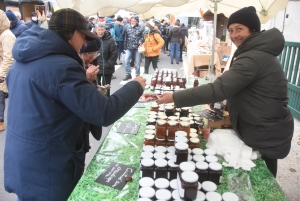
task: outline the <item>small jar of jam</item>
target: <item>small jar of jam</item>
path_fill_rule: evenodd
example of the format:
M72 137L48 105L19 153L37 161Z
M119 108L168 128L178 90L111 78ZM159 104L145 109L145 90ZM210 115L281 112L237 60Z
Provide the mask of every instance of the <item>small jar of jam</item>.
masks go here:
M193 149L192 150L192 154L195 155L203 155L204 151L200 148L195 148ZM204 160L205 160L205 159L204 158Z
M172 80L171 82L173 86L177 86L178 82L177 84L177 77L174 77L173 75Z
M188 159L188 144L186 143L175 143L175 155L174 160L175 164L179 164L183 162L186 162Z
M170 188L173 192L173 190L177 190L179 188L178 185L177 178L170 181Z
M158 112L159 110L158 109L159 107L157 103L151 103L150 110L151 111L153 111Z
M158 146L166 146L167 144L166 138L156 138L156 140L155 145Z
M167 153L165 152L167 152L167 148L165 146L161 146L157 145L155 148L155 152Z
M154 176L154 160L152 159L142 159L141 162L141 167L142 177L148 177L153 178Z
M151 81L151 85L149 86L155 87L156 85L157 78L155 77L156 78L152 78Z
M191 131L190 136L190 138L198 138L199 137L197 133L192 133Z
M167 138L168 139L174 140L175 138L175 133L178 129L178 125L177 121L170 121L172 120L168 121L167 126L168 133Z
M144 144L146 145L150 145L154 146L155 144L155 136L153 135L145 135L144 138Z
M197 194L197 196L195 200L200 201L205 201L206 200L206 196L205 195L202 191L198 191ZM199 190L199 185L198 188ZM201 188L201 185L200 186Z
M179 191L180 195L181 198L187 200L195 200L197 196L198 188L198 176L195 172L191 171L184 171L181 175L181 185L179 185L180 189Z
M179 165L177 163L176 165L173 159L172 159L168 161L168 166L169 176L169 180L172 180L177 178L177 174Z
M162 85L162 77L159 77L159 75L156 81L156 84Z
M178 123L178 118L175 116L168 116L168 121L177 121Z
M208 180L213 182L218 185L220 184L220 182L222 174L222 165L219 163L215 162L211 162L210 164L209 162L209 178Z
M171 146L167 148L167 152L170 153L175 153L175 147L173 146Z
M170 200L172 196L170 191L166 189L161 189L157 190L155 195L157 200L163 200L168 201Z
M167 117L172 116L174 116L174 106L166 106L165 109L165 113Z
M168 139L167 137L167 141L166 146L169 147L174 146L174 139Z
M143 145L143 151L145 152L149 152L153 153L154 151L154 146L149 145L145 145L144 147Z
M188 139L185 137L175 137L175 144L178 143L188 143Z
M198 180L202 185L203 186L202 182L207 181L208 181L208 177L209 173L208 168L208 164L205 162L197 162L196 165L196 171L195 171L198 175L199 176L199 180Z
M168 177L167 162L165 159L158 159L156 160L155 161L155 166L154 171L155 169L155 176L156 180L158 178L163 178L167 179Z
M153 188L149 187L143 187L139 189L139 197L142 198L147 198L151 200L152 199L154 199L155 195L155 190Z
M146 130L155 130L155 125L147 125L146 128Z
M212 149L205 149L204 152L205 157L206 156L210 155L214 155L212 156L216 155L216 151Z
M193 160L195 163L200 162L204 162L205 161L205 157L202 155L193 155Z
M166 77L165 81L165 85L168 87L171 87L171 81L170 77Z
M177 79L178 81L177 80L178 85L180 88L184 88L184 84L182 79Z
M183 131L176 131L175 133L175 137L186 137L187 139L187 132Z
M184 162L180 163L178 170L178 175L181 180L181 174L185 171L195 171L195 164L185 161L187 162Z
M189 124L190 122L190 128L196 129L195 128L195 121L194 120L190 120Z
M147 125L154 125L155 127L156 124L156 120L151 118L148 118L147 121Z
M190 132L193 133L197 133L197 129L193 128L190 128Z
M175 153L167 153L166 158L167 156L167 160L174 160Z
M165 115L158 115L158 120L165 120L166 121L167 120L167 116Z
M166 159L166 154L162 152L155 152L154 154L154 158L155 160L160 159Z
M215 192L217 188L217 186L214 182L208 181L207 180L203 182L202 185L202 189L201 189L205 194L209 192Z
M216 156L212 155L207 155L206 157L205 155L205 160L207 163L218 162L218 158Z
M147 135L151 134L149 135L155 135L155 130L147 130L146 129L145 134Z
M169 188L170 183L168 179L164 178L158 178L156 179L155 179L154 183L156 191L157 190L161 189L165 189Z
M190 107L182 107L180 111L180 117L188 117L189 113L189 111Z
M180 121L189 122L190 122L190 119L187 117L180 117Z
M142 177L139 181L139 186L140 188L145 187L152 187L154 186L154 182L153 178L149 177Z
M222 197L219 193L215 192L208 192L206 195L206 200L209 201L222 201Z
M188 137L189 137L190 131L189 122L180 121L182 122L179 123L179 130L184 131L186 132Z
M166 139L166 134L167 128L166 121L164 120L157 120L156 125L156 138L165 139Z
M200 142L199 138L190 138L189 143L189 148L192 149L196 148L200 148Z

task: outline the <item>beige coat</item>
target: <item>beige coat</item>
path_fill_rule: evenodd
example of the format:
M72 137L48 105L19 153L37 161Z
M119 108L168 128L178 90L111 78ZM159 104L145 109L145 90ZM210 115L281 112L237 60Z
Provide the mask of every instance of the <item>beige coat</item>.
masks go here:
M12 50L14 43L16 39L14 35L10 30L10 22L7 17L5 13L1 9L0 12L0 78L5 78L14 60L13 56L12 55ZM5 81L2 83L0 83L0 90L4 92L8 92L7 86Z

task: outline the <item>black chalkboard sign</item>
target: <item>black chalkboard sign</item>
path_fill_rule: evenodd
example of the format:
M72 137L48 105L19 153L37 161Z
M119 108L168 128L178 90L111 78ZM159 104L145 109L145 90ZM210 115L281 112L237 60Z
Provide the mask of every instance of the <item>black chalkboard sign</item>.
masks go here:
M145 105L142 103L137 103L132 107L137 108L145 108Z
M110 166L95 180L95 182L120 190L124 189L123 188L126 184L126 177L128 176L132 176L136 169L132 167L118 163L114 162L112 162Z
M140 126L140 123L132 122L121 122L121 123L118 128L117 132L119 133L130 134L137 134L138 131Z

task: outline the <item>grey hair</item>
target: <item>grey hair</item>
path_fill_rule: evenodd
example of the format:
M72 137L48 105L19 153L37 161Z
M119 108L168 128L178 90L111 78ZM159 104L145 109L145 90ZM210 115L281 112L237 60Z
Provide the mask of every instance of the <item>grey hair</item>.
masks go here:
M105 23L103 22L98 22L96 25L96 27L104 27L105 29Z

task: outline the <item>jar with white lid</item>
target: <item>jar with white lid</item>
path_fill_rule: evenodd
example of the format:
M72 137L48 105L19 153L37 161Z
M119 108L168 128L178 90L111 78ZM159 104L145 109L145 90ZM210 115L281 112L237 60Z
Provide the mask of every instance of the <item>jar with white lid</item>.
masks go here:
M153 135L145 135L144 138L144 143L145 145L149 145L154 146L155 144L155 136Z
M179 188L178 185L177 179L172 179L170 182L170 186L171 190L175 190Z
M193 160L195 163L200 162L204 162L205 161L205 157L202 155L193 155Z
M180 117L187 117L189 115L189 111L190 107L182 107L180 111Z
M165 113L167 117L172 116L174 116L174 106L168 105L169 106L165 106Z
M166 153L167 152L167 148L164 146L156 146L155 148L155 152L159 152Z
M148 177L153 178L154 174L154 160L152 159L142 159L141 162L141 177Z
M155 189L165 189L169 188L170 183L168 179L164 178L157 178L159 179L155 179L154 183L155 185Z
M225 192L225 194L224 192L222 196L223 200L224 201L239 201L239 197L234 193L230 192Z
M154 167L155 172L155 176L156 180L158 178L163 178L167 179L168 178L167 161L168 160L162 159L159 159L155 160L155 169Z
M187 133L184 131L176 131L175 133L175 137L187 137Z
M212 155L207 155L205 158L205 159L207 163L218 162L218 158L216 156Z
M185 137L175 137L175 143L188 143L188 139Z
M204 181L202 184L202 189L205 194L209 192L213 192L216 191L217 187L218 186L214 183L210 181Z
M167 139L169 139L174 140L175 136L175 132L178 131L178 122L176 121L169 120L167 124L167 128L168 132L167 131L168 135L167 133Z
M166 159L166 154L162 152L155 152L154 154L154 158L155 160L160 159Z
M180 121L179 126L179 130L184 131L186 132L188 137L189 137L190 131L190 127L189 123L190 122Z
M166 189L160 189L156 191L155 196L156 194L156 199L161 200L168 201L170 200L172 196L170 191Z
M156 125L156 138L165 139L166 139L166 137L167 125L165 120L157 120Z
M200 148L200 139L198 138L190 138L189 143L189 148L192 149L196 148Z
M150 119L154 119L157 120L157 115L149 114L148 118Z
M150 145L147 145L143 146L143 151L148 152L152 152L153 153L155 149L154 150L154 146Z
M155 126L153 125L147 125L146 128L146 130L155 130Z
M178 123L178 117L176 116L168 116L168 121L177 121Z
M194 129L195 129L195 121L194 120L190 120L189 122L190 126L190 130L191 128Z
M176 165L173 159L172 159L168 161L168 168L169 176L169 180L172 180L177 178L177 174L179 165L177 163Z
M151 103L150 107L150 111L158 112L159 111L158 108L159 107L157 103L153 102L155 103Z
M166 138L156 138L155 140L155 144L156 146L160 146L165 147L167 144Z
M204 193L202 191L198 191L197 194L197 196L195 200L193 201L205 201L206 197Z
M175 156L174 158L175 164L179 164L183 162L186 162L188 158L188 144L186 143L176 143L175 146Z
M175 153L175 147L174 146L170 146L167 148L167 152L170 153Z
M147 134L154 135L155 135L155 130L146 130L145 132L146 136Z
M156 115L157 117L157 112L153 111L151 111L150 110L149 115Z
M195 171L198 175L199 176L199 180L197 180L201 183L205 181L208 181L208 177L209 173L208 168L208 163L204 162L197 162L196 165L196 171Z
M220 163L216 162L212 162L210 163L209 164L209 178L208 180L213 182L218 185L220 184L222 175L222 165Z
M156 119L150 118L148 118L147 121L147 125L154 125L155 127L156 123Z
M192 133L191 131L190 136L190 138L198 138L199 137L197 133Z
M191 171L184 171L181 175L181 181L179 187L179 192L180 196L182 199L191 200L195 200L197 196L198 188L198 176L195 172Z
M154 186L154 182L153 178L149 177L142 177L139 181L139 185L141 188L144 187L153 187Z
M205 148L204 153L205 156L210 155L216 155L216 151L212 149L206 149Z
M153 159L153 153L151 152L142 152L141 154L141 158L144 159Z
M216 192L210 192L206 193L206 200L209 201L222 201L222 198L220 194Z
M146 198L153 199L155 196L155 190L153 188L149 187L142 187L144 188L140 188L139 193L140 198Z
M187 122L191 121L190 120L188 117L180 117L180 121Z
M169 118L165 115L158 115L157 119L160 120L167 120Z
M192 150L192 154L195 155L203 155L204 151L200 148L195 148L193 149Z
M178 176L181 177L181 174L185 171L195 171L195 164L193 164L189 162L183 162L181 163L180 164L178 170Z
M167 153L166 158L168 159L166 160L170 160L173 159L174 161L175 153Z
M179 200L183 201L183 198L182 200L179 194L179 189L175 189L177 190L173 190L172 193L172 198L175 200L173 201L177 200L175 201Z

